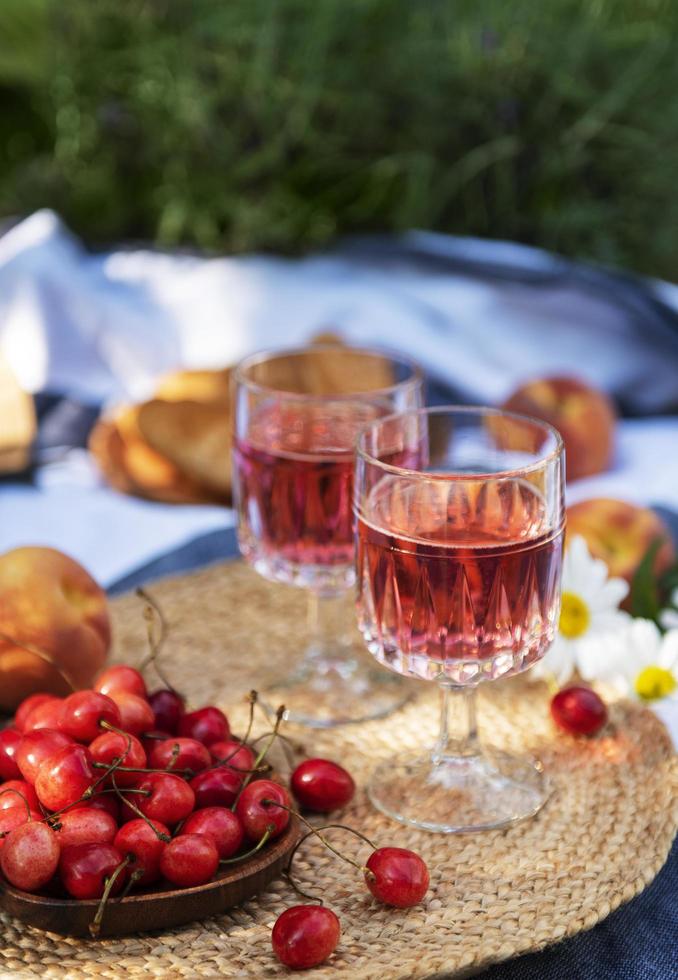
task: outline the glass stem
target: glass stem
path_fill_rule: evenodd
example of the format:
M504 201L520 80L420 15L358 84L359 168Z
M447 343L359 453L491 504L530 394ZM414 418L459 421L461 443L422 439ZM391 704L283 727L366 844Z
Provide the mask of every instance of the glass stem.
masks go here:
M461 757L478 756L480 752L476 718L477 688L473 686L459 687L447 684L441 684L441 708L439 737L433 752L433 758L435 763Z
M344 593L337 595L326 595L310 592L308 603L308 634L309 638L306 659L328 661L344 659L351 644L352 611L348 608L349 596Z

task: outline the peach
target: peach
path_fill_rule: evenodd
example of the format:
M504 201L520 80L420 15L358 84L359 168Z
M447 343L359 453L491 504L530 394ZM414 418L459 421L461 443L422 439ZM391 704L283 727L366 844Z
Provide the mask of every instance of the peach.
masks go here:
M614 434L616 418L614 406L606 394L575 378L561 377L552 377L528 382L517 389L503 405L505 409L535 417L551 424L561 433L566 449L566 472L569 480L574 480L606 470L610 463L614 446Z
M0 710L11 712L26 696L41 691L64 695L72 689L89 686L105 661L110 643L110 624L105 593L84 568L71 558L55 549L39 547L21 547L0 555Z
M640 563L653 541L660 537L664 541L657 554L654 566L655 573L660 574L668 568L676 558L670 531L654 511L619 500L607 498L593 498L570 506L567 511L567 536L578 534L584 537L592 554L605 561L612 576L622 577L630 583Z

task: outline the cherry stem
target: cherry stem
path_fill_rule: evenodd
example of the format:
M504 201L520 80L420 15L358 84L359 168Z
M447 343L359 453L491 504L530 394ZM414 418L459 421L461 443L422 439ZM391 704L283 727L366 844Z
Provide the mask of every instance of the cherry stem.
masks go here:
M253 774L261 764L276 738L278 737L278 729L283 719L286 710L283 704L278 707L276 714L276 720L267 742L256 757L254 763L253 772L250 772L243 781L231 807L232 811L235 811L237 804L242 793L251 780Z
M167 834L157 830L152 821L128 798L126 794L123 794L117 784L114 773L111 776L114 790L123 802L136 813L138 817L144 820L160 840L168 844L171 839ZM151 796L150 791L140 790L145 796ZM127 793L135 791L130 789L125 792Z
M303 754L303 746L294 743L286 736L279 732L278 738L283 748L288 766L293 769L295 765L295 753ZM266 737L267 732L252 741L251 746L253 746L263 738Z
M340 829L349 832L370 846L372 850L376 850L376 845L362 833L347 825L338 823L326 824L317 829L304 817L296 811L276 801L262 800L262 805L273 804L287 810L296 816L309 828L308 832L301 837L292 850L287 866L286 873L291 880L291 869L294 856L301 845L311 836L315 836L334 854L354 867L367 877L375 877L370 869L345 855L330 844L322 832L329 829Z
M222 864L232 864L250 857L259 852L264 846L270 838L275 829L275 825L269 825L262 837L255 847L250 850L235 857L227 859L221 859L219 863Z
M129 767L118 765L114 768L121 773L158 773L167 774L171 770L165 769L134 767ZM179 769L177 770L172 770L172 774L176 774L181 775L188 779L192 778L196 774L190 769ZM93 762L92 767L99 769L106 769L108 774L111 770L107 763L97 762Z
M5 795L9 793L14 794L19 796L21 800L26 809L27 813L28 821L32 820L31 813L31 809L27 799L19 790L12 788L8 788L0 791L0 796ZM4 837L4 834L0 835Z
M121 874L130 862L130 858L127 854L110 875L105 880L105 887L94 919L89 927L89 931L92 938L96 938L99 934L104 913L109 898L113 887Z
M104 719L100 719L99 724L100 726L121 736L126 740L126 746L122 755L114 758L110 766L103 765L106 770L88 789L85 795L89 798L94 794L96 787L102 783L119 768L121 768L122 763L129 753L131 749L131 735L123 731L112 725ZM93 762L93 767L100 768L101 764Z
M145 868L138 868L132 872L120 896L121 900L126 897L137 882L145 873ZM132 858L128 855L131 864Z
M30 643L24 641L20 641L0 630L0 640L11 645L17 646L39 658L53 668L67 685L71 692L77 691L78 687L70 677L48 652Z
M250 770L233 766L228 766L229 762L243 746L247 746L250 737L253 724L255 703L257 703L258 695L256 690L251 690L247 696L247 700L249 704L249 716L248 723L245 735L238 746L227 756L214 762L210 769L218 768L224 765L236 772L245 773L266 770Z
M155 599L140 586L136 591L136 595L146 603L143 614L146 622L149 652L140 664L139 671L143 672L152 662L159 677L167 689L178 696L178 692L169 681L159 665L158 658L165 641L168 632L167 623L161 608ZM156 621L159 625L159 637L155 638L155 629Z

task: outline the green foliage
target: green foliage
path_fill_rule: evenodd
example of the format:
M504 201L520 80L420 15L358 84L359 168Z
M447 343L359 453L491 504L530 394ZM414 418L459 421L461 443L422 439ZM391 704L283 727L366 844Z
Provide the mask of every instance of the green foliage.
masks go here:
M2 0L0 7L0 212L17 214L48 203L91 242L134 237L231 251L273 249L291 252L321 246L339 234L420 227L517 240L677 279L675 230L678 225L678 61L672 41L678 34L678 4L669 0L329 0ZM25 57L29 23L33 58Z

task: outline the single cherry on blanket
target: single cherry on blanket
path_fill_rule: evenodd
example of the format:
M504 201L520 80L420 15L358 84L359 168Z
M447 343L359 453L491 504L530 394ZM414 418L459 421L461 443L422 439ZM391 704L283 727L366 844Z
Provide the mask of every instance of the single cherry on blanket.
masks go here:
M76 691L67 697L62 704L58 728L77 742L88 744L104 731L103 722L117 728L121 728L121 718L119 709L113 700L107 696L91 690Z
M179 735L196 739L201 742L209 748L214 742L227 740L230 734L229 722L221 710L213 706L207 706L195 711L185 714L179 719L178 730Z
M67 892L75 899L96 899L102 897L107 881L123 860L123 855L111 843L92 843L74 845L63 849L58 863L60 878ZM122 889L125 879L121 873L112 885L111 894L116 894Z
M339 919L333 911L323 906L309 905L299 905L286 909L278 918L273 928L271 939L274 952L278 959L288 968L298 970L310 968L324 963L337 947L341 933Z
M235 811L241 821L246 835L249 840L256 843L268 832L271 838L279 836L288 825L290 817L289 808L291 804L290 796L285 788L272 780L262 779L248 784L239 797Z
M21 733L16 728L7 728L0 731L0 781L5 780L19 779L23 777L19 768L16 757L17 750L22 737Z
M401 908L406 908L417 904L422 901L429 887L429 872L426 864L420 856L411 850L392 847L385 847L374 850L365 865L371 874L365 873L365 879L369 889L375 897L385 904Z
M551 703L551 714L556 725L570 734L589 736L596 734L607 723L608 713L605 704L596 692L589 688L578 686L574 686L560 690L553 696Z
M355 784L352 777L343 767L329 760L318 758L304 760L293 772L290 781L290 786L294 795L301 806L312 811L324 813L343 807L353 798L355 791Z

